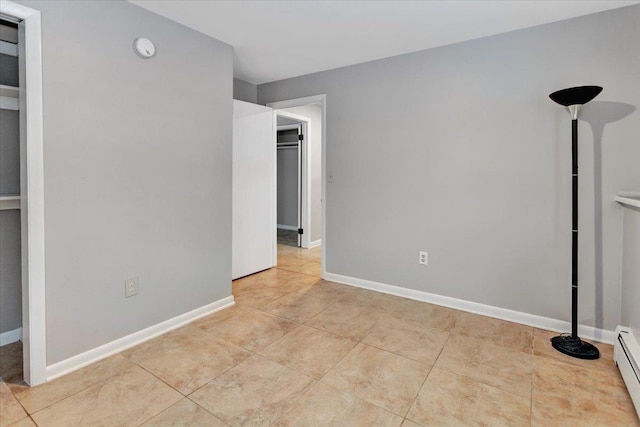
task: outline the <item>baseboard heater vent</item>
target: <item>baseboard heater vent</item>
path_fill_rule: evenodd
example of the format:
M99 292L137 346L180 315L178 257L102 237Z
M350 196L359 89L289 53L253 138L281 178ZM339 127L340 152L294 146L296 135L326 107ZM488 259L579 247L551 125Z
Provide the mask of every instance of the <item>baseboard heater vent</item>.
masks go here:
M640 417L640 346L636 338L630 329L626 327L618 326L615 331L616 341L614 347L614 359L620 371L633 402L639 417Z

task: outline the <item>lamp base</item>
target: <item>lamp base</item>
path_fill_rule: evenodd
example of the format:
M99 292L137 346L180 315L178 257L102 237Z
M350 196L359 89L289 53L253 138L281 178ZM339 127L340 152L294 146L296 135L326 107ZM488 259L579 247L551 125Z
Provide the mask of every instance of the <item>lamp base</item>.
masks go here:
M587 342L583 341L578 337L574 337L570 335L562 335L551 338L552 347L564 354L577 358L591 360L598 359L600 355L598 349L593 345Z

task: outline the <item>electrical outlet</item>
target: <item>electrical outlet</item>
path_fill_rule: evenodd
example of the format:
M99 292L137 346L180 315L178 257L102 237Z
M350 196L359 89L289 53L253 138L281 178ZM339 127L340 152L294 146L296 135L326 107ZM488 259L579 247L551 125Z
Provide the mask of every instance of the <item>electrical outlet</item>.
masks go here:
M428 253L429 252L421 251L419 253L419 263L423 265L428 265Z
M134 277L125 280L125 297L130 297L138 294L139 292L139 279L138 277Z

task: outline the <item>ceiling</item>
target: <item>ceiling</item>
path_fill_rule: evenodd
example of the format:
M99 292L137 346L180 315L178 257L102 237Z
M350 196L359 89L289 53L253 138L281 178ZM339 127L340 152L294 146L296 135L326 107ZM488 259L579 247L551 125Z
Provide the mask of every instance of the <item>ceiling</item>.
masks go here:
M640 1L593 0L589 1L535 1L472 1L468 0L446 1L374 1L370 0L348 1L282 1L128 0L135 4L234 46L234 77L258 84L345 66L473 39L639 3Z

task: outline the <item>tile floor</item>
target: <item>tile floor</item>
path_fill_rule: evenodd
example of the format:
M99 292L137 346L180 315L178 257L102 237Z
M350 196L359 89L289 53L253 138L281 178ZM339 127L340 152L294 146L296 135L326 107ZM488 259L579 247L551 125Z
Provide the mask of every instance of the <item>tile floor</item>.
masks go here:
M298 235L297 231L292 230L288 230L277 228L277 240L278 244L283 245L289 246L298 247Z
M44 385L28 389L21 381L20 343L0 348L0 426L97 426L101 425L142 426L444 426L486 425L491 426L640 426L630 399L612 359L612 346L599 345L603 357L595 362L568 358L549 347L551 332L320 280L320 247L309 251L281 245L278 267L234 282L236 305Z

